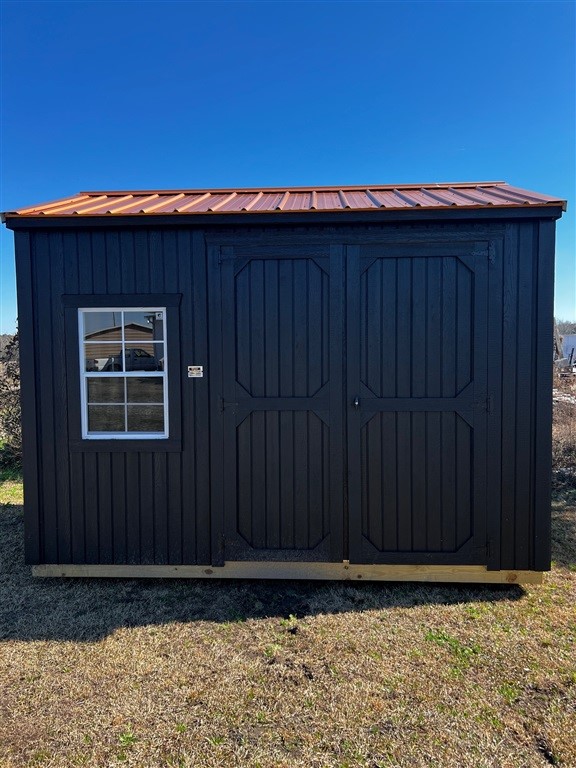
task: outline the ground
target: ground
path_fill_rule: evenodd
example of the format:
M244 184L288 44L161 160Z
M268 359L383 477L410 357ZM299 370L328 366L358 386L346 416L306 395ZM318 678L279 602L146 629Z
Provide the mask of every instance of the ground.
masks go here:
M157 767L326 768L452 766L463 768L527 768L550 765L576 767L576 491L565 483L558 488L553 507L554 567L541 586L464 587L443 585L103 580L34 580L23 562L21 483L5 476L0 488L0 739L0 767L24 766Z

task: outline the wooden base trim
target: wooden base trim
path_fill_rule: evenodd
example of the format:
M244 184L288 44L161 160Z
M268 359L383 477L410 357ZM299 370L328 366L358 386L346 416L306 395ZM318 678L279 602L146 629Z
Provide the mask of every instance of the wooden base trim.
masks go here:
M470 565L452 566L428 565L352 565L347 561L340 563L303 562L226 562L222 568L196 565L131 565L45 564L32 566L32 574L36 577L141 578L197 578L330 580L361 581L442 582L468 583L541 584L543 576L542 572L519 570L489 571L483 566Z

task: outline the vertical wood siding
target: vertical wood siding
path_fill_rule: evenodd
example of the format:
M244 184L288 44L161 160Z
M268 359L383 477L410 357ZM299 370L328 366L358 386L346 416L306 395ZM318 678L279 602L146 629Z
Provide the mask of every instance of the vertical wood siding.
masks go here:
M532 306L532 296L528 286L533 270L533 254L532 247L533 225L526 224L522 227L508 224L504 243L502 336L503 340L502 361L502 457L501 484L502 504L501 545L502 568L514 563L514 567L529 567L530 555L527 545L531 535L532 519L531 499L533 495L533 477L531 471L531 458L534 452L531 437L534 417L531 400L533 375L531 356L531 347L534 334Z
M209 383L212 363L208 356L207 258L203 231L177 227L132 229L75 229L17 232L16 241L24 411L26 506L26 557L28 563L208 563L218 561L211 526L211 504L221 503L221 479L210 476L210 439L213 457L217 429L210 435ZM345 231L310 229L312 243L367 242L372 238L412 241L463 239L490 242L488 317L488 391L492 400L487 421L488 567L545 570L549 565L551 363L554 221L362 227ZM181 403L170 403L182 413L182 451L70 451L68 420L77 417L68 400L68 367L78 364L66 348L63 295L180 293ZM359 363L362 381L379 397L448 397L461 390L474 374L474 351L471 345L473 276L462 262L425 255L410 258L377 259L362 272L359 301L365 315L386 332L372 338L364 328ZM400 413L378 412L363 426L360 449L371 460L361 462L370 477L363 482L362 529L378 551L454 551L469 535L472 468L468 459L474 438L467 422L455 414L414 410ZM239 382L255 396L311 396L325 383L335 350L325 328L327 276L313 261L289 264L280 259L239 269L237 283L239 316L236 354ZM329 452L326 426L315 414L253 413L239 428L238 471L251 476L252 499L240 498L239 521L246 538L267 549L315 545L326 533L328 520L318 515L309 531L282 514L265 529L254 528L253 509L290 506L289 494L279 499L278 465L289 471L290 449L282 440L284 420L302 420L299 429L306 443L300 450L319 455L313 475L327 478L327 466L344 459ZM279 284L308 298L295 304L290 322L277 315L290 302L275 304ZM324 508L329 490L327 482L312 483L299 491L313 507ZM307 349L308 365L292 364L290 332ZM206 378L188 380L183 373L189 363L206 365ZM245 328L261 328L262 346L255 347ZM399 349L408 350L411 365L398 366ZM281 239L289 244L292 230L282 229ZM221 321L211 316L212 330ZM219 311L212 295L212 313Z
M376 414L362 429L361 442L363 534L377 550L387 552L455 552L471 537L473 520L472 432L470 426L456 413L397 412Z
M181 409L184 428L182 452L108 452L70 452L68 445L67 367L79 362L66 356L63 295L183 293L180 315L180 335L185 364L206 363L206 295L203 239L188 230L138 230L57 231L36 233L32 238L32 295L34 299L34 363L36 370L38 453L39 532L36 548L28 550L28 562L112 563L151 564L209 563L208 468L208 393L205 379L183 380L182 403L170 403L171 408ZM27 530L34 529L34 519L27 520ZM33 482L27 479L27 497Z

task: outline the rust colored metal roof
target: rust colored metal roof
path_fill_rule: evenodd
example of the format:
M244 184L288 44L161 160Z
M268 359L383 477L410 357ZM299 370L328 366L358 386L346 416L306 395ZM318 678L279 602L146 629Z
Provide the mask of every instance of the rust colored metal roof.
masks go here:
M503 182L457 183L353 186L337 187L309 187L242 189L120 191L102 191L82 192L67 198L6 212L2 217L81 217L163 215L234 214L365 211L421 209L464 209L560 206L565 210L567 202L558 198L518 188Z

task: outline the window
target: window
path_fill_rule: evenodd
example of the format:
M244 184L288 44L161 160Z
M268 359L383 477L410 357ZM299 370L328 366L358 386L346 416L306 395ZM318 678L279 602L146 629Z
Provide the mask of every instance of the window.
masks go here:
M78 308L80 352L82 437L90 439L141 439L168 438L168 397L166 335L166 307Z

